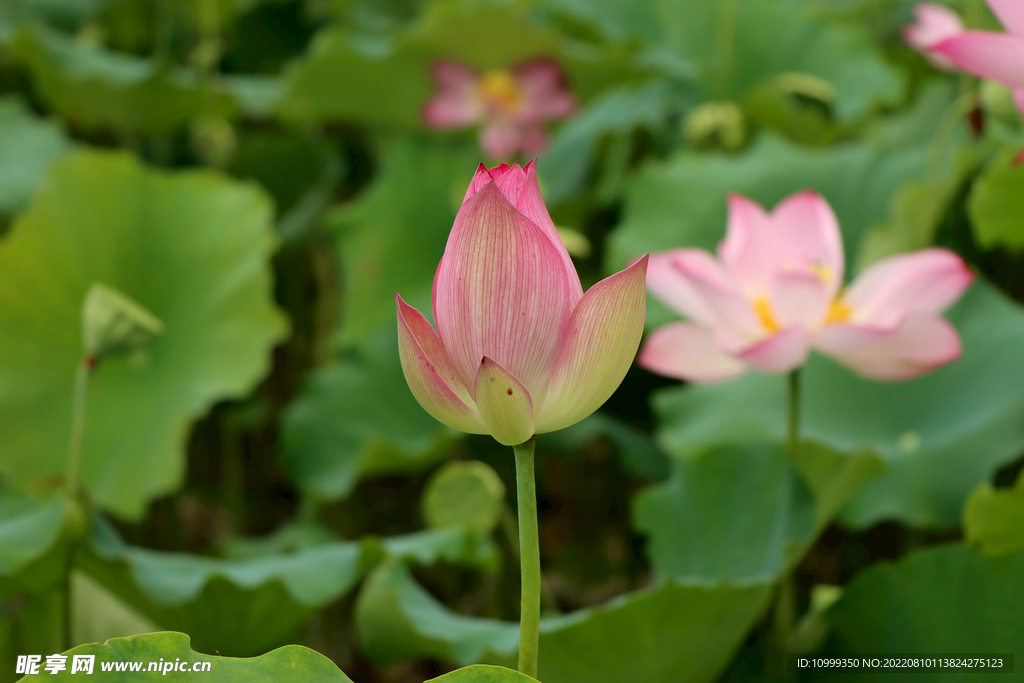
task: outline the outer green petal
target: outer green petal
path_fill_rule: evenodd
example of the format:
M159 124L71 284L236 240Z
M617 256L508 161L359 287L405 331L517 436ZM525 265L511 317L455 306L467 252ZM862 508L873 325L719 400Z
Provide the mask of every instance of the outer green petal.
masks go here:
M492 436L500 443L508 446L520 444L528 440L534 433L532 398L523 384L498 363L485 356L476 375L475 396L480 415Z
M454 389L439 372L447 376L452 375L450 360L436 333L419 311L408 305L396 294L399 344L399 352L402 368L411 391L424 410L440 422L463 432L481 434L489 433L472 408L472 402L457 378L453 380Z
M645 316L645 282L648 259L646 255L628 268L599 282L586 292L573 312L567 336L555 366L546 397L537 417L537 433L553 431L567 427L583 419L602 405L618 387L635 357L641 338Z

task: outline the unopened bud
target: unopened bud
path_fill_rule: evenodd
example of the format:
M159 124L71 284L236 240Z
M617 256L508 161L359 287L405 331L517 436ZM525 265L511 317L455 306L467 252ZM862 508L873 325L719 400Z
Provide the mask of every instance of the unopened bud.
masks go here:
M83 343L85 356L96 360L143 349L156 336L162 333L164 326L162 322L139 304L115 289L97 282L92 285L86 295L83 306Z
M684 134L689 142L700 149L719 148L729 151L735 151L743 145L746 137L745 123L742 110L734 102L707 102L694 108L684 121Z

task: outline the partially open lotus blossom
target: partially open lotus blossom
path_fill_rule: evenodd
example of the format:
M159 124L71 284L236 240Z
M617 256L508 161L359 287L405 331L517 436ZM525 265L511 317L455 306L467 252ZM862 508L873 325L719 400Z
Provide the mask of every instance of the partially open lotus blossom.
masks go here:
M507 158L520 152L530 155L540 153L546 146L547 136L543 126L544 121L565 118L575 111L577 102L567 87L565 77L558 64L549 59L536 59L508 69L492 70L482 74L463 64L453 61L439 61L432 66L432 74L439 91L424 107L423 118L427 126L438 129L455 129L480 124L479 141L484 153L495 158Z
M1002 83L1011 89L1018 109L1024 114L1024 0L987 0L990 7L1009 33L1002 33L974 30L963 31L932 45L929 52L940 55L959 68L981 77Z
M953 63L939 53L929 52L929 48L948 38L963 32L964 28L959 15L947 7L933 3L925 2L914 5L914 11L915 23L905 27L903 33L904 38L907 43L922 53L936 66L943 69L954 69Z
M869 268L847 288L843 288L844 256L838 222L827 202L815 192L803 191L785 199L770 213L748 198L730 195L727 234L718 247L718 258L700 249L679 249L650 256L648 289L665 304L691 321L668 324L651 333L639 355L638 364L660 374L703 383L729 379L751 369L767 373L788 372L802 365L813 347L868 378L894 380L912 378L957 359L962 351L957 331L938 314L959 297L974 277L957 254L937 247L883 259Z
M503 164L490 170L481 164L468 188L435 275L433 291L435 330L421 313L396 296L401 364L412 393L428 413L451 427L469 433L490 434L503 445L520 445L536 433L552 431L574 424L596 410L616 389L634 359L643 329L647 257L596 284L584 294L575 267L560 240L539 192L534 161L525 166Z

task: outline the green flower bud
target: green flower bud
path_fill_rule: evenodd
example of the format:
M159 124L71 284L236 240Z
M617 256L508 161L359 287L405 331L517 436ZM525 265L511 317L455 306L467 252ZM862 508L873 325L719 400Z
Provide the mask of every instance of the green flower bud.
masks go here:
M115 289L97 282L92 285L86 295L83 306L83 343L85 355L95 360L143 349L155 336L163 332L164 326L162 322L139 304Z

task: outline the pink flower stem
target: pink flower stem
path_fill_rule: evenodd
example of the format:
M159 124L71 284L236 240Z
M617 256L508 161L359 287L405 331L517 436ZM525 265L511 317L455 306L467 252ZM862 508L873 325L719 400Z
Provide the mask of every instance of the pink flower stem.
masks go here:
M539 646L539 630L541 582L537 512L537 502L534 469L535 436L523 443L514 446L516 470L521 574L521 614L518 668L521 673L536 678Z

